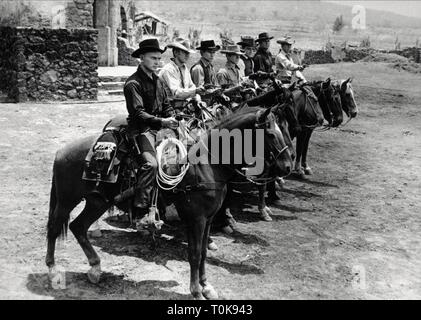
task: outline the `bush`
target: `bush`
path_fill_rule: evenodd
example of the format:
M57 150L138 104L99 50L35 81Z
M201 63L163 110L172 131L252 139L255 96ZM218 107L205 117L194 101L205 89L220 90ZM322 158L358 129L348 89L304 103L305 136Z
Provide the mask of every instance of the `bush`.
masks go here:
M371 42L369 36L365 37L367 38L362 39L361 44L360 42L360 47L365 48L370 48L371 46Z
M335 19L333 26L333 31L335 32L339 32L344 26L343 19L342 15L341 15Z

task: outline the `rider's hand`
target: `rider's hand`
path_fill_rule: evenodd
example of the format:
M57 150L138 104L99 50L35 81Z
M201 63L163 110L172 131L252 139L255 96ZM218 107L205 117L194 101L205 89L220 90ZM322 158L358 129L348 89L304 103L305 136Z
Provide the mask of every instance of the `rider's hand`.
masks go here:
M206 90L205 90L204 86L200 86L196 88L196 94L197 94L201 95L205 93Z
M162 127L165 128L176 129L178 126L178 122L174 117L170 117L168 118L163 118L162 121Z

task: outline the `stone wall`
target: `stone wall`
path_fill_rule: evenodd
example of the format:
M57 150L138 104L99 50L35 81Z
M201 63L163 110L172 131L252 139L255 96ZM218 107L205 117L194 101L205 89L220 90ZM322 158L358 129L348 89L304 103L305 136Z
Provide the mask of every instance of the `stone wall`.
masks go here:
M302 63L310 65L313 64L319 64L334 63L334 61L332 57L331 51L319 50L307 50L309 51L305 51L304 58L302 62Z
M135 50L136 49L130 47L127 39L120 37L118 37L118 43L117 41L118 49L118 65L127 66L136 66L139 64L138 60L132 57L131 55Z
M93 28L93 6L94 0L74 0L67 3L66 12L66 28ZM98 1L104 1L100 0Z
M98 55L97 48L97 31L93 29L41 29L0 27L0 46L1 50L0 81L3 91L7 93L9 98L17 102L30 100L34 101L80 99L96 99L98 83L97 64Z

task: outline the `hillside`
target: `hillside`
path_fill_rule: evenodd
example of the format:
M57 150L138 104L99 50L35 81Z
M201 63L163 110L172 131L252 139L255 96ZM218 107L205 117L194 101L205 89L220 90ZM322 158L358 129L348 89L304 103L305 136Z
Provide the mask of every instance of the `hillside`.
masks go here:
M340 43L346 40L354 42L359 42L368 35L373 46L384 49L393 49L396 37L398 36L402 46L414 46L417 37L421 37L421 19L401 16L393 13L368 9L366 18L367 24L367 30L355 31L350 28L352 17L352 7L333 3L310 1L173 1L138 1L138 9L143 10L150 10L162 16L172 23L170 30L172 32L173 28L180 30L182 34L187 34L189 27L203 28L202 35L206 37L217 37L219 33L225 29L231 31L234 39L238 39L241 34L251 34L255 35L262 31L267 31L279 37L286 33L293 34L297 40L297 46L303 48L321 48L329 38ZM343 16L345 27L339 34L332 34L332 26L335 19L339 14Z

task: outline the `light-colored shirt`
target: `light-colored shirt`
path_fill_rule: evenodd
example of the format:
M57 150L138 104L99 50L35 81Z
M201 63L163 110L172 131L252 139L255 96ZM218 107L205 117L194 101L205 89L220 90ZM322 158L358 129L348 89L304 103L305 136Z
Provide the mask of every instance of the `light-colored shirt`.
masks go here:
M244 74L238 65L233 64L235 63L228 62L225 64L225 68L221 68L216 75L219 85L229 87L235 86L239 85L241 80L244 75Z
M159 78L163 83L169 97L182 100L190 98L195 96L196 92L196 87L191 78L190 72L185 64L180 67L176 65L172 57L171 61L162 68L159 73Z
M304 81L306 81L306 80L302 73L298 70L300 66L296 64L295 64L290 55L285 52L286 51L281 50L279 54L276 56L275 60L275 64L277 76L279 78L287 77L291 77L294 75L295 77Z
M198 62L191 70L191 75L193 83L198 87L204 85L205 83L205 73L201 64L199 63ZM207 68L210 80L209 84L217 85L216 73L212 64L208 61L202 57L199 61Z

